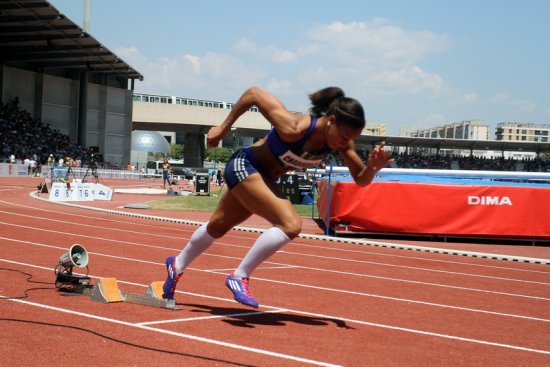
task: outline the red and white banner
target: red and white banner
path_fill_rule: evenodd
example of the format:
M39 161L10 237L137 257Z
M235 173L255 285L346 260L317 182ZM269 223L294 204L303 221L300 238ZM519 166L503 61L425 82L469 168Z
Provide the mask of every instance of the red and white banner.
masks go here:
M343 221L352 223L348 226L350 231L363 232L424 234L501 236L528 237L550 237L550 188L538 188L530 186L508 186L468 185L395 182L374 182L365 187L361 187L352 182L333 181L331 189L330 216L331 226ZM321 219L327 220L328 181L319 181L319 199L317 203Z

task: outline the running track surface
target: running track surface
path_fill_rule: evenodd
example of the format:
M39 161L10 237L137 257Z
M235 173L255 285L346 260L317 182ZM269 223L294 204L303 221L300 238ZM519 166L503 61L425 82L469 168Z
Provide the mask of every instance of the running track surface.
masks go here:
M256 270L251 281L252 288L261 305L258 311L236 303L224 285L225 276L235 268L258 234L253 231L233 231L217 241L187 270L179 284L176 299L182 310L176 311L125 303L104 304L92 301L89 296L64 296L54 288L54 269L60 257L74 243L81 243L89 253L89 274L94 284L102 277L116 277L123 291L142 294L150 282L165 279L165 257L179 253L197 225L148 219L50 203L30 195L39 181L28 178L0 178L0 366L57 366L64 363L93 366L153 366L162 365L215 366L550 366L550 265L509 261L327 241L315 238L296 238ZM477 246L484 251L550 259L547 247ZM121 203L139 200L135 195L117 194L112 202L86 204L124 212ZM202 223L207 218L196 213L171 213L163 215ZM254 218L242 225L265 228L266 223ZM304 230L319 230L304 221ZM143 215L159 215L141 209Z

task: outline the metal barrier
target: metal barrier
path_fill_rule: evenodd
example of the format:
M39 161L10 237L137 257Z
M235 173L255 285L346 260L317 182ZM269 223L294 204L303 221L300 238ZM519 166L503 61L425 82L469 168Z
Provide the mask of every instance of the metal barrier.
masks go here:
M138 172L121 170L107 169L79 168L70 168L63 166L42 166L42 172L41 170L42 177L54 179L62 178L67 179L76 178L81 179L85 177L94 178L96 175L100 178L104 179L106 178L111 179L115 178L120 179L135 179L140 180L153 175Z

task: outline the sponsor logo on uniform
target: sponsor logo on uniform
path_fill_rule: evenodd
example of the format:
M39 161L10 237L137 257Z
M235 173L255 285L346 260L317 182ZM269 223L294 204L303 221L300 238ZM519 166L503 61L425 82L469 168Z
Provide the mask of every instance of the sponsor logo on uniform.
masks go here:
M291 151L288 151L283 154L279 156L280 159L286 167L290 167L296 169L313 167L317 165L322 162L323 156L319 157L315 157L314 159L308 159L297 155Z

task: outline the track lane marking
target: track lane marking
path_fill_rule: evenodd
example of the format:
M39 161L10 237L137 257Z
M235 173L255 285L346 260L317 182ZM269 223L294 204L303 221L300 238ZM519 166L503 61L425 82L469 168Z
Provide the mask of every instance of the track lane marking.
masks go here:
M505 317L524 319L533 321L550 322L549 319L491 311L436 303L396 297L384 296L376 294L360 292L309 285L290 282L279 281L263 278L256 278L255 276L254 280L301 287L318 290L333 292L387 300L399 302L411 303L435 307L445 308L462 311L486 314ZM153 265L165 266L164 264L156 262L98 253L88 253L90 254L123 260L132 261ZM217 272L210 270L205 270L189 267L188 270L226 275L225 273ZM29 244L50 248L65 250L64 248L56 246L33 243ZM10 262L23 265L25 264L0 258L0 261ZM182 293L194 295L194 293L175 291L178 293ZM550 301L550 299L538 297L542 300ZM274 306L269 306L269 308L279 308ZM17 242L30 243L22 241L16 240ZM141 286L146 286L139 284L135 284ZM96 278L102 278L98 276Z
M341 261L392 267L402 268L411 270L431 272L465 276L496 280L504 280L514 282L520 282L532 284L537 284L550 286L550 283L511 278L490 276L478 274L473 274L432 269L385 263L375 262L364 260L357 260L342 258L308 254L296 253L289 252L284 250L281 250L277 252L301 256L308 257L315 257ZM173 250L172 248L162 247L153 245L149 245L94 236L78 234L28 226L4 222L0 222L1 224L38 231L48 232L67 235L76 236L120 243L125 243L140 246L157 248L162 249L168 249ZM221 242L214 242L219 245L235 246ZM125 230L119 230L117 231L129 232L135 234L135 231ZM142 233L140 234L149 235L149 233ZM97 226L90 226L96 228L101 228ZM174 237L168 236L169 239ZM238 247L245 247L243 246L236 246Z
M472 288L454 286L434 283L431 283L395 278L375 276L348 272L338 272L342 274L392 281L432 286L469 291L500 295L538 300L549 301L550 298L503 292L494 291ZM136 259L95 252L90 252L90 254L116 259L164 266L165 265L154 261ZM66 248L50 245L2 237L0 239L28 244L36 246L66 250ZM204 253L205 256L219 257L240 260L240 257L232 257L223 255L219 255ZM322 272L326 272L330 270L310 267L297 266L297 267L308 270L313 270ZM205 272L212 272L209 270L187 267L190 270ZM401 300L408 302L422 303L422 301L403 299ZM366 294L372 297L384 298L384 296ZM456 306L443 305L441 307L454 307ZM346 292L346 291L334 289L334 291ZM264 279L265 281L276 282L268 279ZM266 261L265 263L273 264L273 262ZM128 243L123 241L119 241L111 240L117 242L121 242ZM288 283L296 285L298 283ZM147 246L151 248L156 246ZM315 288L313 285L309 287ZM280 265L287 265L285 264L277 264ZM334 272L338 271L330 271ZM482 311L486 312L490 311Z
M19 299L6 299L6 300L49 309L99 320L111 322L128 326L172 335L184 338L201 341L213 344L225 346L232 348L294 360L322 366L336 366L336 365L301 358L239 345L177 332L142 325L135 323L131 323L116 319L112 319L100 316L80 312L39 303L31 302ZM498 347L541 354L550 355L550 351L546 350L530 348L508 344L462 337L458 336L396 326L338 317L334 317L329 315L286 309L287 311L320 318L334 319L374 327L440 338ZM18 263L21 265L32 265L30 264ZM126 283L122 280L121 283ZM5 298L1 295L0 298Z
M278 308L280 309L276 309L265 311L255 311L251 312L230 314L218 315L207 316L188 318L183 318L164 320L152 321L136 323L134 324L138 325L156 325L161 324L181 322L198 321L216 319L220 318L233 317L239 317L248 316L261 315L271 313L278 313L289 312L289 309L284 309Z
M550 272L527 269L514 268L508 267L482 264L478 264L454 261L418 257L416 256L408 256L369 251L363 251L323 246L313 245L291 241L285 247L292 246L315 248L334 251L347 252L399 258L434 262L486 268L492 268L505 270L546 274L550 274ZM127 225L131 225L153 227L157 229L169 229L178 232L194 232L194 230L189 230L170 227L159 226L155 224L150 224L135 223L103 218L98 218L97 216L76 214L77 213L63 213L64 215L95 219L108 222L119 223ZM16 206L43 211L50 211L50 210L9 202L0 199L0 202ZM5 211L0 211L7 214L31 217L35 219L38 218L44 220L55 220L49 218L33 216ZM224 237L230 238L245 239L250 240L250 237L228 234ZM357 245L354 243L342 242L343 245ZM239 247L249 247L243 246L228 244L224 244L228 246ZM151 218L144 217L139 219L151 220ZM174 218L173 220L175 224L180 224ZM186 237L181 237L181 239L190 239ZM113 229L110 226L104 228ZM88 207L84 207L84 209L91 209ZM112 213L104 213L107 214L114 214ZM82 209L78 207L76 209Z
M145 325L141 325L120 320L72 310L36 302L32 302L19 299L6 299L6 300L27 305L78 316L135 328L178 337L206 343L254 353L303 363L313 365L328 367L334 367L339 365L300 357L247 346L223 341L194 335L157 328ZM0 298L5 298L1 296Z
M303 233L298 235L299 238L305 238L331 242L344 243L348 243L376 247L424 252L457 256L464 256L476 258L529 263L550 265L550 259L533 258L529 257L510 255L505 255L459 250L412 245L369 240L359 240L331 237L324 235L307 234ZM91 207L80 205L69 203L71 202L56 201L55 204L113 214L118 215L123 215L138 218L146 218L156 220L196 225L204 224L201 222L148 215ZM232 230L247 232L261 233L266 229L250 228L252 227L235 226ZM49 202L49 200L38 197L34 192L30 192L29 196L36 199Z

